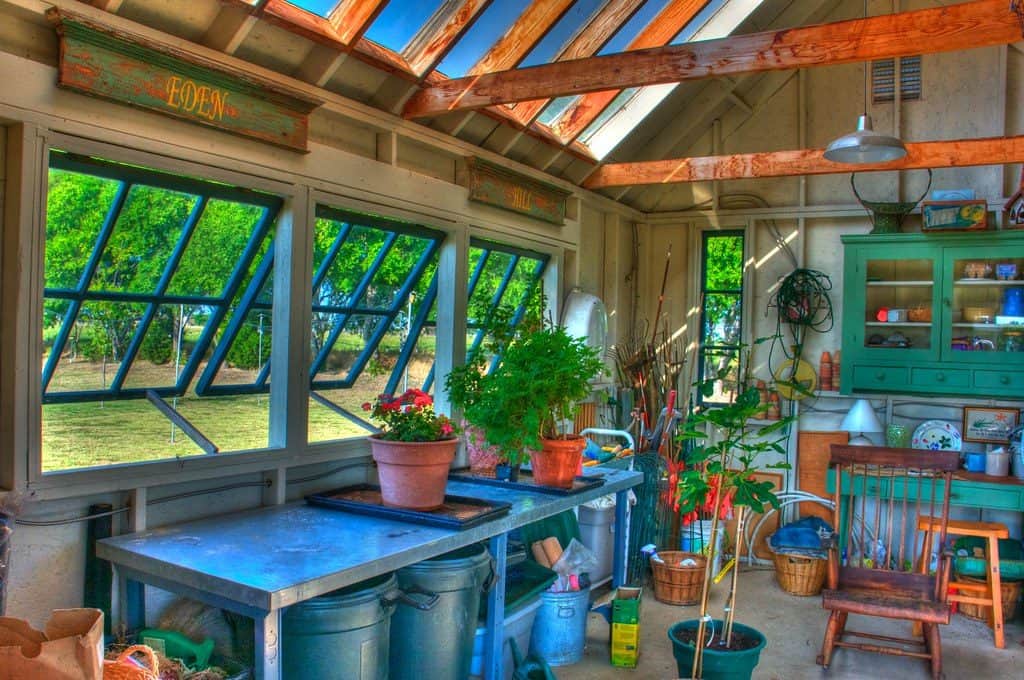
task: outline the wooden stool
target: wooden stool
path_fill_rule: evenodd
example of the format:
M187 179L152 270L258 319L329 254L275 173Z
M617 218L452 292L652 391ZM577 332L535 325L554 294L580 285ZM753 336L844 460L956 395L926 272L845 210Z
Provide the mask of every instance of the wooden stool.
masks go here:
M986 559L986 584L976 584L958 582L949 584L955 587L957 592L949 594L947 600L951 603L970 603L990 607L991 614L988 625L993 629L995 647L1005 649L998 540L1009 536L1007 527L1001 523L957 520L950 519L947 523L947 535L983 537L987 540ZM927 573L931 554L932 533L940 531L939 520L926 516L921 516L918 520L918 530L924 532L924 542L919 567L921 573Z

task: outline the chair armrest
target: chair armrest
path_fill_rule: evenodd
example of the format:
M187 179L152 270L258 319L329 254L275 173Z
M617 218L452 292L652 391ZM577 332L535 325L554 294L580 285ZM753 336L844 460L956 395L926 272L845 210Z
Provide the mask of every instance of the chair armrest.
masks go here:
M836 590L839 586L839 573L841 565L841 553L837 537L834 533L832 536L826 539L822 539L822 547L827 550L827 558L826 587L831 590Z
M947 603L950 577L954 552L948 547L942 550L938 558L936 586L936 600L941 603Z

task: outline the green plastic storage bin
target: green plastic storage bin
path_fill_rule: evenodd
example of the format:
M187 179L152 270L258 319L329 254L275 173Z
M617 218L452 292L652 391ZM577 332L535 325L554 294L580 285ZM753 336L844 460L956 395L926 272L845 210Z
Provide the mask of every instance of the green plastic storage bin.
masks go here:
M984 579L986 575L987 564L985 558L973 556L975 547L984 549L988 541L982 537L969 536L958 538L953 545L955 555L962 549L968 551L968 556L954 556L954 570L957 575ZM1024 580L1024 547L1015 539L999 539L1000 576L1003 580L1010 581Z

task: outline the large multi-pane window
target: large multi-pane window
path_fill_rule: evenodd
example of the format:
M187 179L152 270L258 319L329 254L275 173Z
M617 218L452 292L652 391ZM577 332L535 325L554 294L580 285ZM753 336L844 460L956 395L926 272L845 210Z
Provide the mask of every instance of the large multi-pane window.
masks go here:
M742 315L744 260L744 236L742 231L708 231L703 233L701 255L701 292L700 353L698 367L699 381L714 379L714 392L709 396L699 395L704 403L722 403L730 401L737 386L739 366L739 351L742 340Z
M467 318L467 358L471 358L475 352L488 352L487 335L496 314L501 314L500 321L514 326L521 322L534 293L539 290L540 282L549 260L548 256L538 253L488 241L473 239L469 253L469 272Z
M42 469L44 473L271 448L271 351L274 340L274 248L299 248L296 243L275 244L275 224L284 202L279 196L203 179L54 150L49 157L42 313ZM311 304L301 322L309 324L309 364L293 359L275 368L280 379L286 370L304 373L309 398L307 441L312 443L362 436L374 430L360 406L379 394L433 388L437 335L438 261L444 232L408 222L317 204L312 224L310 279L291 286L311 286ZM512 326L522 320L529 295L538 288L549 259L548 255L472 238L468 252L466 352L488 351L486 332L497 315Z
M311 395L308 438L310 442L365 435L371 426L361 418L361 404L382 393L396 393L428 382L436 350L435 326L427 322L433 314L437 292L436 270L443 233L420 226L321 205L317 207L314 235L311 325Z
M47 197L42 322L42 470L46 472L267 447L272 300L271 287L274 223L282 204L280 197L189 177L179 176L54 150L50 155Z

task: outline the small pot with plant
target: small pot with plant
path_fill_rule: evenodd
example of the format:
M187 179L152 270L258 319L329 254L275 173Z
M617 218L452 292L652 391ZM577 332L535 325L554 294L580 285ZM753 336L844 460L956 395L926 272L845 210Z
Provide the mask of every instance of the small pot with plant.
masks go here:
M584 445L583 438L568 431L577 404L591 393L590 381L603 372L604 366L597 350L589 347L584 340L572 336L563 328L550 323L528 324L503 344L498 363L485 373L483 361L470 362L451 371L445 383L452 404L462 409L465 419L482 430L488 443L497 447L503 462L513 466L521 464L529 457L535 483L570 489L579 466Z
M707 546L706 573L699 602L700 610L698 619L678 622L668 630L680 676L705 679L749 677L767 640L758 630L734 622L744 524L750 512L763 513L767 506L778 508L779 504L771 482L757 480L755 474L761 469L789 469L786 462L763 464L758 460L765 454L774 453L786 457L785 441L792 416L768 423L752 422L762 419L770 404L761 401L758 389L749 377L749 348L741 347L734 360L739 365L725 366L720 373L696 385L706 397L713 395L715 382L735 370L740 377L732 400L727 404L696 410L689 415L677 435L687 453L687 467L678 475L679 509L684 523L698 519L702 508L710 513L711 534L714 538L730 507L735 511L737 537L730 586L722 620L713 620L708 616L710 585L716 575L711 572L719 542L712 539Z
M454 459L458 442L456 428L447 416L433 412L433 398L421 390L411 389L398 396L382 394L372 403L364 403L362 408L383 424L382 431L369 437L373 459L377 462L382 501L386 505L423 511L435 509L443 504L449 468Z

